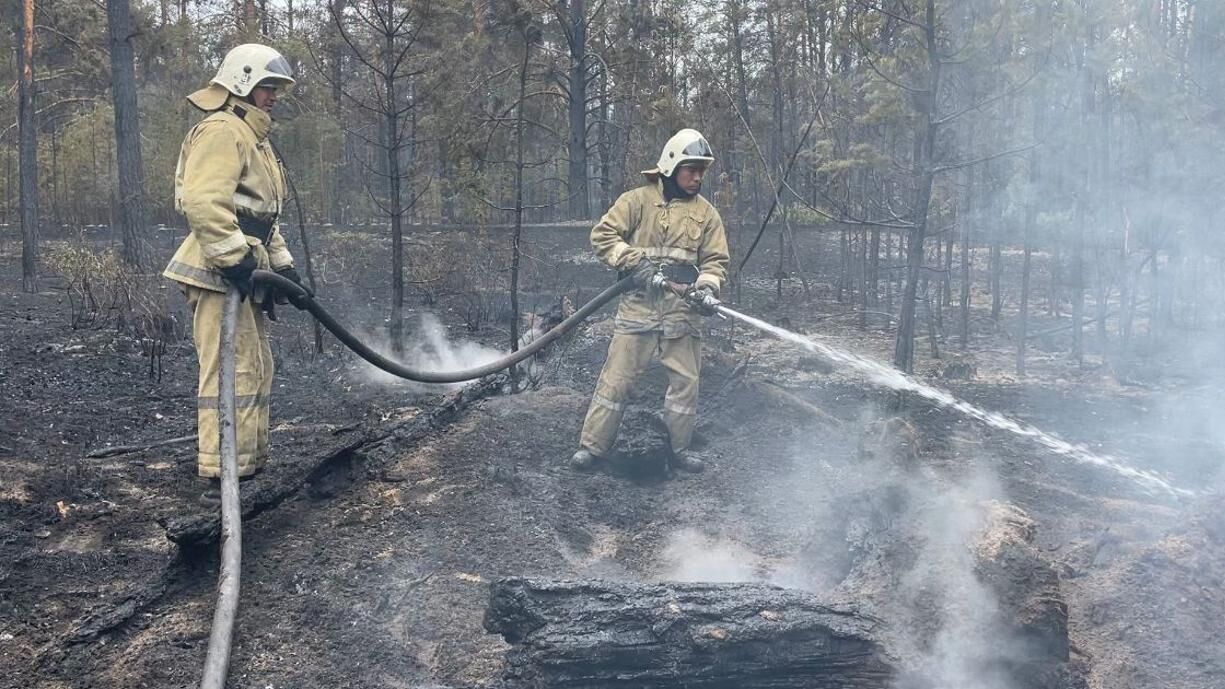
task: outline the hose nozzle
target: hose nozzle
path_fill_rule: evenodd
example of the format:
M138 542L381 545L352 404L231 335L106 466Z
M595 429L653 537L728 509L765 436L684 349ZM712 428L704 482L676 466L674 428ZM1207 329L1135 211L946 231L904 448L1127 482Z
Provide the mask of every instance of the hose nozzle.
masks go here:
M701 291L690 287L682 297L690 306L705 315L713 315L726 320L726 316L720 309L723 305L722 301L708 291Z
M723 318L727 317L718 309L723 305L721 301L710 293L697 290L691 285L682 284L668 280L662 271L656 273L651 280L651 286L664 291L669 291L680 297L691 307L705 315L713 315Z

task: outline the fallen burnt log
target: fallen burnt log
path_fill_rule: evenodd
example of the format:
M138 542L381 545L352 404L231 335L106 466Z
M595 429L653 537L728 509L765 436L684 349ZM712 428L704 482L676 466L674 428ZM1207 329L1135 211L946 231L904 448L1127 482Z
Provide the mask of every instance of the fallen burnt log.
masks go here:
M503 681L508 688L533 687L734 689L882 689L891 686L896 670L877 636L881 621L848 608L828 605L809 593L760 584L672 583L646 585L597 581L569 582L510 577L493 584L483 624L512 644Z
M469 405L504 389L508 380L507 376L500 374L482 379L450 395L427 413L423 413L401 423L362 430L358 437L320 456L304 460L275 475L257 478L250 487L244 485L241 490L242 516L244 521L276 507L299 491L302 487L325 479L334 468L360 458L364 460L368 471L375 471L383 449L391 446L390 454L419 439L444 427L456 419ZM171 518L163 523L167 538L182 547L200 547L213 544L220 539L221 523L219 511L210 510Z

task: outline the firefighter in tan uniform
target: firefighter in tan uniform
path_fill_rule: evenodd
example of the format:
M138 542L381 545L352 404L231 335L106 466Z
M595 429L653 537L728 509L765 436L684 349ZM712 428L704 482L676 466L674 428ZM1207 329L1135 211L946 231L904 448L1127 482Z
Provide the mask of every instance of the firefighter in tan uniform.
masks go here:
M286 193L281 167L267 139L278 89L295 83L288 62L273 48L247 43L230 50L209 86L187 96L190 103L209 115L189 131L182 145L175 175L175 205L187 220L190 231L162 274L182 285L193 315L193 335L199 361L198 410L198 475L212 480L202 499L209 503L219 501L218 480L220 473L218 414L219 335L226 289L237 289L243 294L236 335L236 372L238 476L251 477L263 466L268 454L269 400L274 367L265 327L265 311L272 319L275 295L253 285L251 277L255 269L271 269L300 284L277 221Z
M632 274L638 289L623 296L614 321L614 334L581 431L580 448L570 460L572 468L587 469L612 449L631 388L656 355L668 374L669 385L664 402L664 415L676 467L691 472L702 471L703 463L688 451L696 421L701 355L702 316L677 295L650 286L651 279L662 269L673 282L685 282L701 296L717 296L726 276L730 256L722 218L714 206L698 193L706 168L715 160L709 144L697 130L683 129L666 142L656 167L644 172L648 183L620 196L591 232L591 243L599 259L613 268Z

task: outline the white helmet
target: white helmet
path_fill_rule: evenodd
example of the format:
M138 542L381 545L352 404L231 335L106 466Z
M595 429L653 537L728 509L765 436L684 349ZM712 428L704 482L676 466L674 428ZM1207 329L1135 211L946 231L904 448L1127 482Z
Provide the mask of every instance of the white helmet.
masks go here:
M280 87L294 84L293 72L287 60L275 49L259 44L250 43L237 46L227 53L215 77L211 80L210 84L218 84L237 96L246 97L254 87L264 80L275 81Z
M287 86L295 83L289 63L279 52L270 47L259 44L242 44L230 50L226 55L216 74L207 87L188 96L189 100L202 110L209 111L219 109L225 102L228 93L240 97L246 97L256 86L265 81L275 82L279 86Z
M700 162L708 165L715 160L712 149L707 141L701 133L694 129L686 128L680 130L667 141L662 150L658 163L654 169L643 171L643 174L671 176L676 167L685 163Z

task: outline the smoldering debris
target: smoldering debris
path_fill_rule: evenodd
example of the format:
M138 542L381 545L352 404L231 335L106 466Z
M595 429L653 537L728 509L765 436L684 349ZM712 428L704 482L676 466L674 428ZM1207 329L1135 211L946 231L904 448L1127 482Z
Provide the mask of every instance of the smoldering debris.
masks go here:
M697 582L760 582L762 578L759 573L761 565L759 556L740 543L702 533L694 529L684 529L670 534L662 551L662 559L668 565L663 576L663 580Z
M447 330L435 315L427 312L421 314L418 327L410 331L409 340L403 347L403 359L408 366L429 371L452 371L478 367L496 360L503 355L501 351L470 341L454 341L448 337ZM439 384L428 384L406 381L363 361L360 370L365 380L382 385L402 385L410 390L423 392L455 390L463 387L469 383ZM362 338L374 349L385 356L394 357L393 347L385 334L365 333Z

